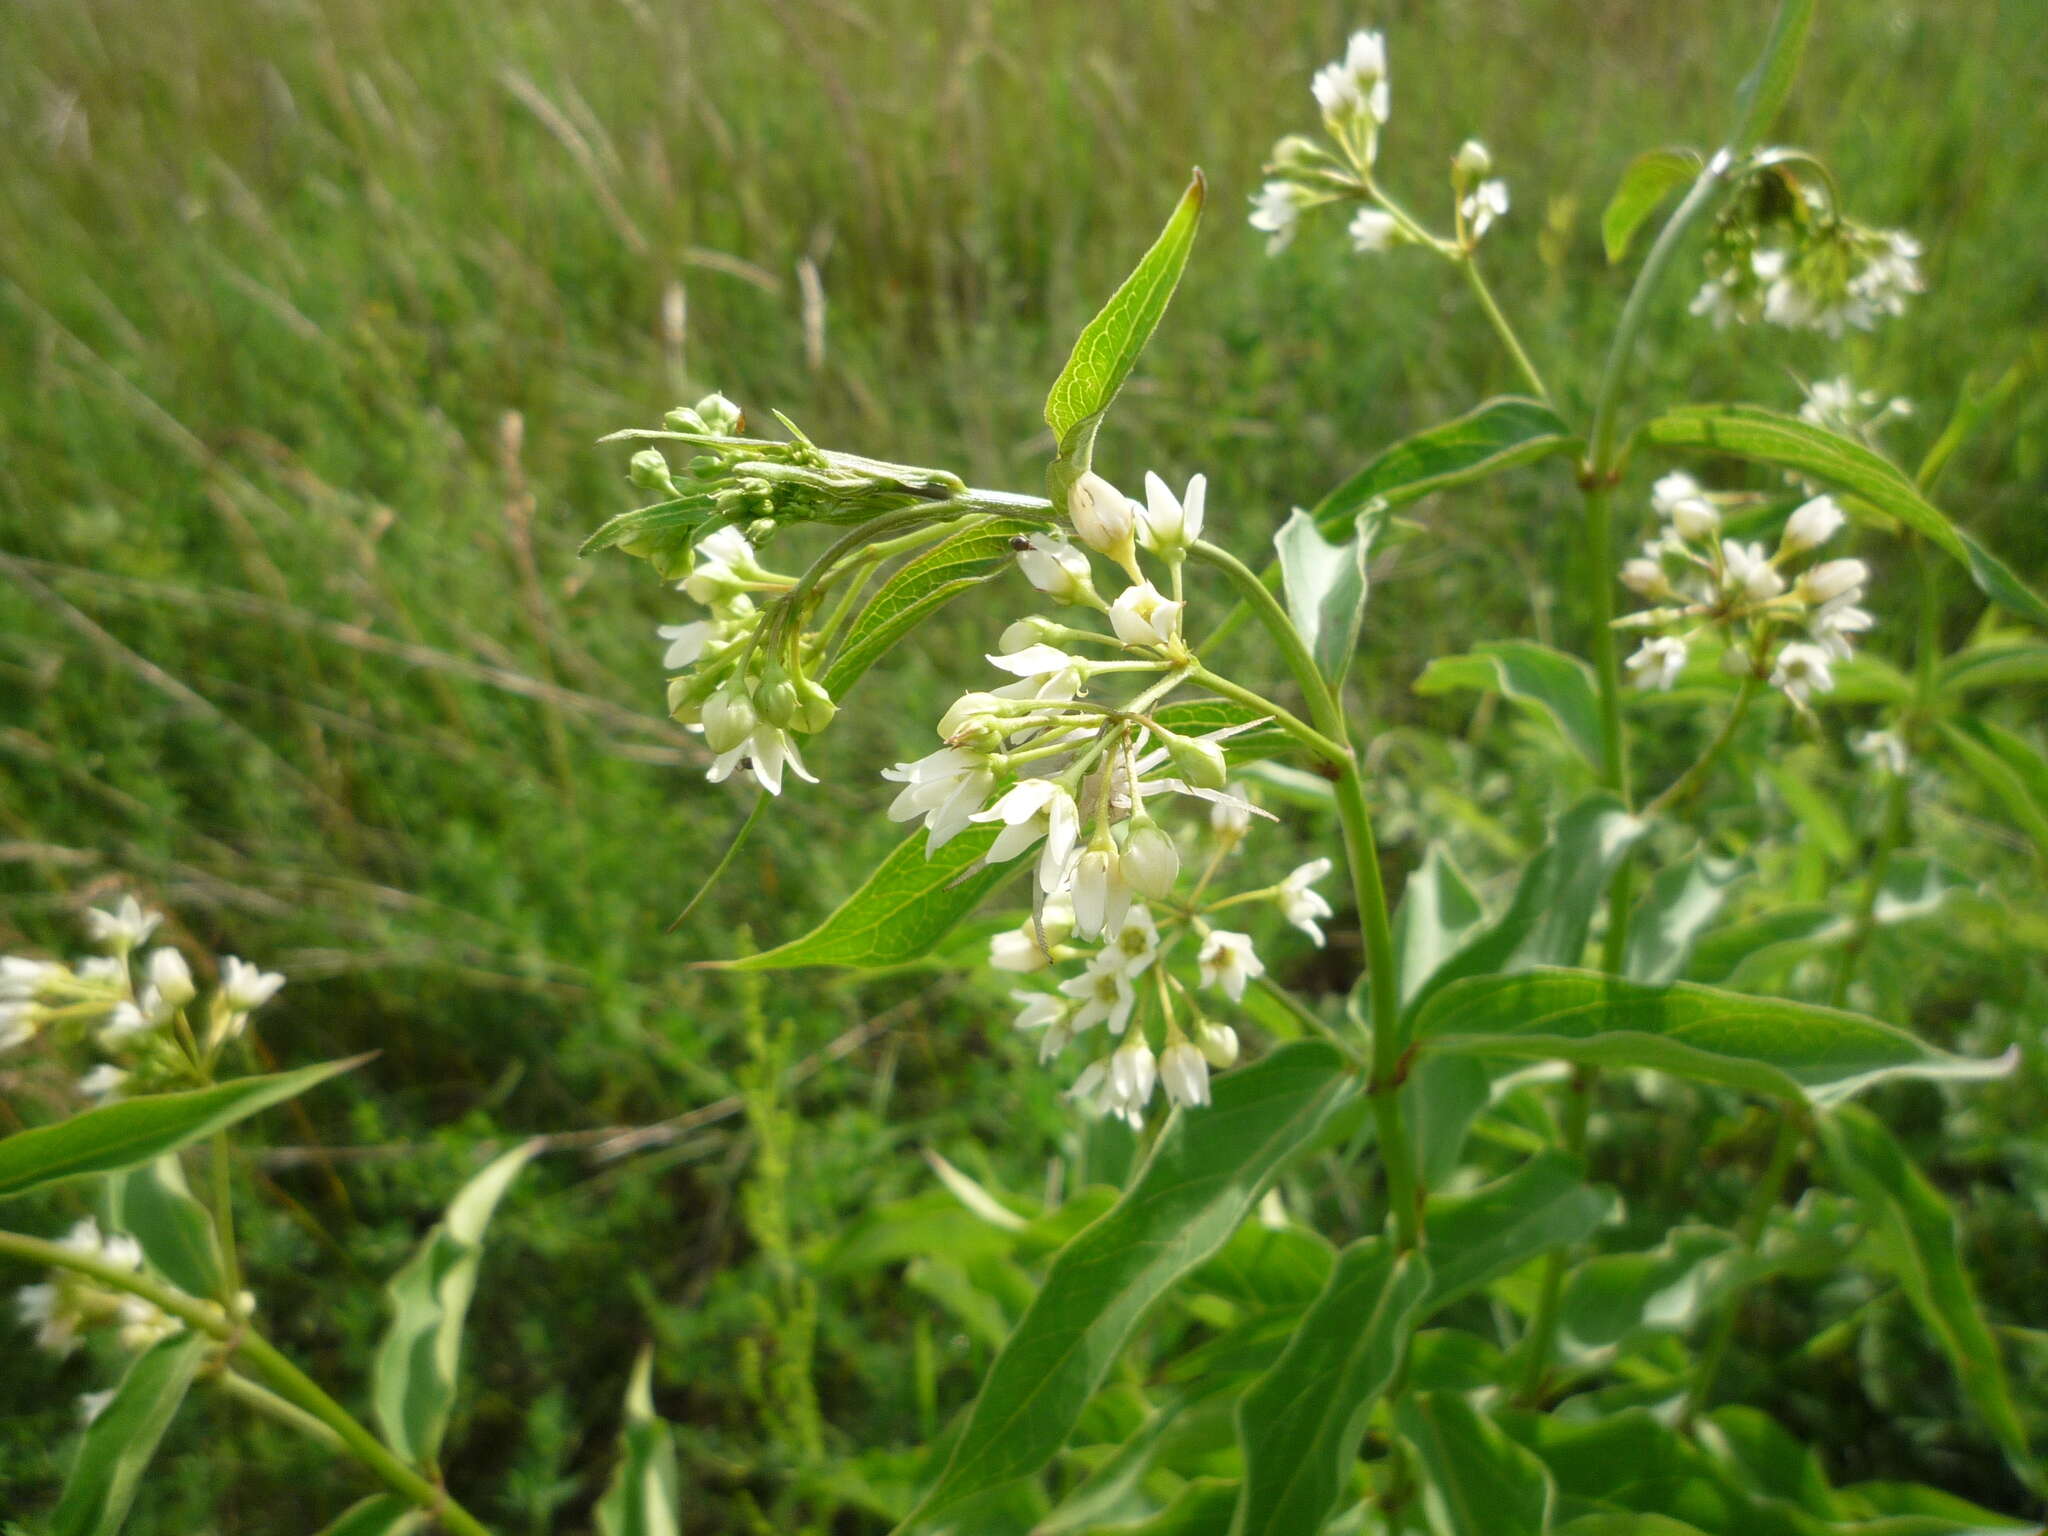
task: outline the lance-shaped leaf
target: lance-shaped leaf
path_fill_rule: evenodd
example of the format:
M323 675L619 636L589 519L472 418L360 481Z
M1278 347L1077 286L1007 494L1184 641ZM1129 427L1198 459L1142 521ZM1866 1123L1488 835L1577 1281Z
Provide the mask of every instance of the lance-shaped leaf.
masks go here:
M1012 539L1045 526L1044 522L1004 516L979 517L904 564L881 584L853 621L820 682L836 700L882 655L946 602L997 575L1014 562Z
M1479 898L1443 844L1431 843L1422 862L1406 881L1394 920L1394 941L1400 964L1401 1000L1404 1007L1437 969L1468 942L1486 915Z
M1962 699L1979 691L2048 684L2048 644L2028 641L2000 640L1970 647L1943 659L1938 672L1942 692Z
M1697 151L1686 149L1658 149L1641 153L1628 164L1602 216L1601 229L1606 256L1611 264L1621 261L1640 226L1673 190L1694 181L1705 163Z
M983 861L1001 828L977 824L927 856L927 834L921 827L890 853L862 885L813 932L772 949L733 961L699 962L717 969L768 970L820 965L848 966L868 969L908 963L925 955L1024 859L988 867Z
M1437 991L1461 978L1511 973L1539 965L1573 964L1581 959L1592 917L1603 897L1614 870L1647 829L1642 821L1626 812L1617 798L1601 791L1585 798L1558 818L1546 847L1526 867L1507 910L1425 978L1413 981L1408 1014Z
M184 1293L199 1297L219 1297L224 1285L224 1268L213 1221L203 1206L192 1196L177 1157L169 1156L109 1178L107 1189L107 1228L134 1237L150 1266Z
M1866 446L1816 425L1754 406L1700 406L1680 409L1655 419L1642 428L1647 439L1660 444L1719 452L1788 469L1841 488L1922 535L1965 566L1976 585L1995 602L2037 626L2048 627L2048 603L2030 589L2006 565L1929 502L1902 471Z
M352 1506L320 1532L318 1536L409 1536L427 1523L427 1512L409 1500L393 1494L381 1494L364 1499Z
M111 1398L85 1431L50 1527L53 1536L111 1536L119 1530L165 1431L176 1414L212 1341L206 1336L185 1329L152 1345L131 1364Z
M2025 741L1981 719L1968 729L1946 724L1941 729L1943 742L1967 770L1992 794L2017 828L2029 838L2042 860L2048 860L2048 765Z
M619 1438L618 1462L611 1482L595 1511L598 1536L675 1536L679 1529L680 1476L671 1427L654 1412L651 1393L652 1346L643 1349L636 1359L625 1398L624 1421Z
M1175 1282L1217 1252L1237 1229L1273 1176L1358 1090L1340 1052L1319 1041L1285 1045L1256 1064L1217 1078L1210 1107L1171 1117L1152 1152L1115 1208L1077 1235L1053 1261L1044 1285L994 1363L941 1476L902 1530L909 1531L969 1499L1038 1470L1057 1452L1144 1316Z
M1058 457L1048 475L1054 507L1064 508L1068 490L1090 468L1094 441L1106 412L1162 318L1188 259L1206 196L1206 180L1198 169L1156 241L1097 315L1084 328L1045 402L1044 417L1058 444Z
M392 1317L375 1356L372 1389L373 1405L386 1442L401 1456L418 1465L430 1466L437 1456L454 1403L458 1384L463 1323L476 1286L485 1229L510 1183L541 1146L534 1140L498 1157L457 1193L445 1216L393 1278L387 1289Z
M63 1181L134 1168L235 1123L370 1059L366 1055L271 1075L251 1077L205 1089L124 1099L80 1113L56 1124L21 1132L0 1141L0 1200Z
M1425 1213L1426 1246L1433 1268L1430 1308L1433 1313L1551 1250L1583 1241L1611 1214L1615 1204L1612 1194L1585 1184L1582 1164L1562 1152L1546 1151L1536 1155L1512 1173L1469 1194L1432 1198Z
M1341 682L1355 651L1368 596L1368 561L1371 547L1384 515L1383 508L1359 514L1350 537L1342 543L1327 542L1310 516L1297 508L1274 537L1289 614L1326 680L1334 686Z
M1574 1355L1582 1356L1617 1347L1639 1333L1678 1333L1686 1331L1718 1289L1717 1282L1728 1267L1720 1262L1737 1246L1733 1235L1716 1228L1689 1225L1673 1228L1656 1250L1596 1255L1576 1263L1565 1285L1559 1310L1561 1344Z
M1384 1240L1366 1239L1348 1247L1277 1361L1240 1399L1237 1428L1246 1466L1231 1536L1292 1536L1319 1531L1345 1491L1370 1412L1399 1367L1409 1333L1430 1287L1429 1265L1419 1254L1397 1255Z
M1854 1013L1774 998L1757 997L1688 984L1644 985L1591 971L1545 968L1521 975L1472 977L1435 994L1414 1019L1414 1040L1423 1050L1473 1055L1566 1060L1592 1066L1653 1070L1779 1098L1802 1097L1818 1105L1835 1104L1870 1086L1889 1079L1974 1080L2000 1076L2012 1069L2016 1055L1987 1060L1960 1057L1932 1047L1903 1029Z
M1753 872L1753 865L1746 859L1718 860L1698 851L1659 871L1630 923L1624 970L1630 979L1648 983L1667 983L1681 976L1698 938L1721 911L1733 886Z
M2048 1487L2041 1463L2033 1453L2002 1362L1998 1342L1984 1316L1962 1259L1957 1219L1951 1207L1877 1120L1855 1107L1845 1107L1819 1121L1820 1137L1829 1159L1875 1220L1878 1252L1949 1357L1965 1395L2007 1455L2017 1475L2038 1491Z
M1482 644L1473 654L1435 658L1413 684L1415 693L1427 696L1462 690L1497 691L1546 715L1590 766L1598 769L1603 752L1597 691L1591 668L1576 658L1532 642L1506 641Z
M1554 411L1535 399L1513 396L1490 399L1463 416L1392 444L1329 493L1310 511L1315 524L1329 534L1351 526L1360 513L1380 502L1388 511L1437 491L1465 484L1518 466L1575 450L1580 445Z
M1401 1402L1395 1413L1396 1428L1416 1452L1425 1477L1425 1499L1437 1527L1455 1536L1541 1536L1549 1527L1556 1492L1549 1472L1531 1452L1516 1443L1457 1394L1439 1392L1413 1394Z

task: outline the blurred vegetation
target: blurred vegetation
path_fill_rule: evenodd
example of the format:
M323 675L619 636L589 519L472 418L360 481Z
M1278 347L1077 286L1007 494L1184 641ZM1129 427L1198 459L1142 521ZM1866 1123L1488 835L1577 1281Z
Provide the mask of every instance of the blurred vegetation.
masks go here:
M636 499L598 436L717 386L761 416L779 406L821 442L954 468L978 484L1035 489L1049 448L1037 410L1074 330L1147 238L1196 161L1218 196L1183 293L1103 443L1104 464L1210 474L1212 526L1242 549L1392 438L1513 384L1460 289L1424 259L1359 263L1328 230L1274 262L1237 217L1272 138L1309 120L1306 77L1357 21L1389 28L1397 105L1381 163L1409 200L1434 208L1456 142L1478 134L1512 183L1516 208L1488 246L1496 285L1566 400L1584 398L1622 285L1599 253L1597 210L1634 150L1711 136L1762 11L1689 0L1381 5L847 0L457 6L420 0L17 0L0 19L0 947L68 945L77 904L125 886L183 915L201 946L258 957L292 977L259 1048L291 1063L375 1048L376 1064L271 1125L282 1148L252 1170L270 1214L249 1224L253 1278L276 1337L349 1396L360 1389L387 1278L489 1141L590 1132L545 1161L497 1223L470 1340L476 1385L449 1474L507 1532L575 1528L597 1492L633 1349L655 1339L663 1413L684 1423L695 1530L796 1529L831 1501L788 1502L790 1465L930 1434L971 1389L991 1345L891 1275L807 1279L803 1261L878 1202L930 1188L929 1146L1000 1189L1114 1177L1129 1145L1081 1133L1002 1028L998 988L937 969L866 982L780 978L756 1004L688 963L795 932L893 842L872 771L912 751L988 636L956 616L855 698L797 791L685 929L666 929L747 808L702 781L699 743L662 719L657 624L688 616L631 561L575 558L584 531ZM1931 293L1875 337L1703 336L1674 303L1649 337L1645 396L1797 401L1796 379L1843 372L1922 407L1895 435L1911 463L1966 380L2048 346L2047 67L2036 0L1830 0L1782 134L1831 158L1858 214L1924 240ZM1574 636L1582 620L1558 594L1576 526L1561 474L1447 499L1376 586L1359 706L1387 724L1394 864L1450 830L1484 870L1535 833L1563 790L1517 781L1514 723L1407 692L1423 661L1490 633ZM1886 1101L1967 1209L1970 1247L1994 1313L2047 1339L2043 1113L2041 921L1985 901L1943 934L1898 940L1875 969L1929 1034L1982 1048L2029 1040L2027 1068L1950 1117L1933 1089ZM1840 1351L1794 1362L1773 1405L1850 1476L1917 1476L2011 1507L1996 1456L1969 1434L1896 1299L1782 1296L1772 1305L1862 1311ZM313 1529L354 1486L274 1428L212 1406L182 1421L132 1531ZM2037 582L2048 567L2048 392L2031 386L1953 465L1943 501ZM54 1490L90 1365L37 1355L0 1345L0 1515L36 1509ZM1729 1165L1667 1170L1664 1208L1734 1209L1743 1174ZM69 1088L13 1066L0 1075L0 1131ZM1669 1104L1612 1103L1651 1167ZM688 1123L610 1157L602 1131L689 1112ZM1981 605L1948 575L1953 642ZM1826 889L1826 850L1789 878Z

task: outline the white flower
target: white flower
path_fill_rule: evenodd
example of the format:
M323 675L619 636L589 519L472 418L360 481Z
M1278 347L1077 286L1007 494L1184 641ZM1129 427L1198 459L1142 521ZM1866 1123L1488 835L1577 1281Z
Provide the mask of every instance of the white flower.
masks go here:
M132 1294L122 1296L116 1309L117 1337L122 1347L132 1353L139 1353L182 1329L183 1324L157 1308L154 1304Z
M1669 595L1671 591L1669 580L1660 562L1647 556L1627 560L1621 568L1619 578L1623 585L1640 596L1654 599Z
M1199 1048L1184 1038L1175 1036L1158 1059L1158 1077L1169 1101L1178 1106L1189 1107L1206 1105L1210 1102L1209 1065Z
M1201 985L1219 988L1234 1001L1240 1001L1250 980L1264 975L1265 967L1255 952L1250 935L1221 929L1210 932L1205 938L1198 955Z
M27 1043L35 1037L40 1027L41 1009L36 1005L24 1000L0 1001L0 1051L7 1051Z
M115 1395L115 1389L110 1389L81 1393L77 1400L77 1410L81 1426L90 1426L112 1401Z
M1147 969L1157 957L1159 945L1157 926L1147 907L1142 904L1133 904L1119 933L1102 950L1099 957L1102 963L1116 963L1133 981Z
M117 1095L122 1085L131 1076L128 1072L109 1064L100 1064L78 1080L77 1087L81 1095L102 1104Z
M57 963L13 956L0 956L0 1002L38 999L46 987L68 975L65 967Z
M1831 496L1822 495L1809 500L1798 508L1787 521L1781 537L1780 553L1789 555L1815 548L1829 540L1846 523L1845 515Z
M228 955L223 961L219 995L223 1006L234 1012L249 1012L267 1002L285 983L285 977L280 973L263 972L258 966Z
M1290 243L1297 229L1302 212L1318 199L1306 188L1294 182L1275 179L1266 182L1252 200L1252 211L1247 219L1253 228L1268 234L1267 254L1277 254Z
M1509 209L1509 194L1507 185L1503 180L1496 178L1483 181L1462 200L1461 209L1470 231L1470 237L1475 241L1484 236L1496 219L1505 216Z
M1017 554L1019 568L1034 587L1059 603L1070 604L1082 601L1093 588L1088 557L1059 532L1048 531L1029 535L1023 548Z
M1076 934L1084 938L1106 937L1113 940L1121 931L1132 901L1132 891L1123 874L1120 857L1114 847L1092 846L1083 853L1075 864L1072 882Z
M764 722L758 724L744 740L716 757L705 775L709 783L724 783L743 760L747 762L759 786L770 794L780 795L784 766L806 783L818 783L802 761L795 738L790 732Z
M1252 813L1249 796L1241 785L1232 784L1225 787L1219 796L1210 802L1210 822L1212 830L1221 838L1233 843L1243 838L1249 829Z
M1810 615L1807 628L1811 637L1833 660L1848 660L1852 653L1850 635L1867 631L1876 623L1873 615L1855 604L1861 589L1853 589L1822 605Z
M1673 508L1680 502L1701 497L1701 488L1691 475L1675 470L1657 480L1652 489L1652 507L1656 517L1669 519Z
M1011 994L1011 1000L1021 1006L1013 1021L1013 1027L1021 1031L1045 1031L1040 1043L1039 1060L1046 1062L1057 1056L1071 1038L1073 1032L1070 1024L1071 1006L1054 995L1040 992L1018 991Z
M1084 545L1121 562L1127 558L1131 549L1136 523L1135 505L1106 479L1092 471L1079 478L1068 491L1067 509L1076 534Z
M1763 603L1775 598L1785 590L1785 583L1763 552L1761 545L1756 543L1743 544L1733 540L1723 540L1722 548L1728 588L1739 591L1752 602Z
M680 625L657 626L657 635L669 643L663 659L663 666L670 671L678 671L693 665L703 653L716 632L713 622L702 620Z
M1121 867L1126 880L1138 894L1153 900L1165 900L1170 894L1178 876L1180 862L1177 849L1170 835L1155 822L1147 820L1131 829L1122 856Z
M64 1304L65 1299L57 1286L48 1282L22 1286L15 1294L16 1317L24 1326L36 1329L36 1345L46 1352L59 1355L69 1354L76 1346L79 1317L74 1309Z
M1674 637L1654 637L1645 641L1641 647L1629 657L1625 665L1636 687L1651 691L1668 691L1674 686L1686 663L1689 648L1684 640Z
M923 817L928 834L927 853L933 852L964 830L993 787L994 776L982 754L945 746L923 758L884 770L881 777L906 785L888 808L891 820L906 821Z
M1303 864L1290 873L1280 885L1276 898L1287 921L1308 935L1318 947L1324 946L1326 939L1318 920L1332 915L1332 907L1322 895L1310 887L1329 873L1333 866L1330 858L1322 857Z
M1213 1069L1226 1070L1237 1061L1240 1048L1238 1037L1230 1026L1207 1021L1203 1021L1197 1025L1195 1040L1197 1045Z
M1134 1034L1110 1056L1105 1107L1135 1129L1142 1125L1142 1112L1152 1095L1157 1079L1157 1063L1142 1034Z
M1744 323L1744 310L1735 293L1735 274L1729 273L1717 278L1710 278L1699 290L1689 306L1689 312L1694 315L1708 318L1718 331L1732 324Z
M1860 598L1862 588L1869 575L1868 567L1862 561L1854 559L1837 559L1814 566L1805 573L1800 582L1800 595L1810 602L1824 605L1844 597L1853 602Z
M978 822L1001 821L1005 825L986 857L987 864L1001 864L1023 853L1042 837L1048 839L1039 864L1040 888L1049 894L1060 887L1070 861L1079 826L1078 809L1070 792L1057 781L1040 777L1020 780L987 809L974 813L970 819Z
M74 973L78 980L98 987L125 990L128 982L126 965L123 959L112 956L95 956L83 960L76 965Z
M1016 651L989 655L984 658L1000 670L1025 678L1048 676L1079 665L1077 658L1047 643L1034 643Z
M1177 634L1183 603L1167 599L1147 580L1128 586L1110 606L1109 619L1118 637L1125 645L1161 647L1170 646Z
M1122 1035L1127 1027L1136 1002L1133 977L1113 952L1105 951L1094 958L1083 972L1060 982L1059 992L1079 1004L1070 1021L1070 1028L1077 1034L1102 1022L1112 1035Z
M1806 707L1811 694L1829 692L1834 686L1828 653L1818 646L1799 642L1786 644L1779 654L1776 666L1770 678L1771 686L1780 689L1798 706Z
M145 910L132 895L124 895L116 907L110 910L88 909L84 916L88 933L94 942L112 951L127 952L143 942L162 920L160 913Z
M1876 763L1893 776L1903 777L1910 769L1911 757L1904 741L1896 732L1872 730L1860 734L1851 741L1854 750Z
M1344 57L1318 70L1312 80L1312 92L1326 119L1337 125L1369 115L1377 123L1386 123L1391 108L1384 39L1382 33L1360 30L1351 35Z
M1380 254L1392 249L1400 238L1399 222L1391 215L1374 208L1361 208L1346 227L1355 251L1362 254Z
M1667 513L1672 531L1679 540L1686 542L1702 542L1710 540L1719 532L1720 516L1713 504L1703 496L1695 495L1681 498L1671 504Z
M727 526L706 536L694 546L691 573L679 584L688 596L707 606L714 606L740 595L758 568L754 548L737 528Z
M112 1046L150 1030L156 1022L133 1002L124 1000L117 1002L95 1036L102 1045Z
M1144 547L1157 552L1169 560L1176 559L1202 535L1205 515L1206 476L1198 473L1190 479L1184 496L1176 497L1161 477L1149 470L1145 477L1146 500L1139 510L1139 538Z
M181 953L173 948L159 947L150 954L147 970L149 982L166 1008L173 1009L184 1006L197 994L188 965Z

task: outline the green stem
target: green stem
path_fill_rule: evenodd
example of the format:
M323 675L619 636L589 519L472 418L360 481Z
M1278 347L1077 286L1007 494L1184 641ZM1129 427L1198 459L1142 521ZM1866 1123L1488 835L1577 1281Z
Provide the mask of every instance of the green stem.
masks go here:
M210 1158L211 1164L212 1214L223 1261L223 1304L232 1309L236 1308L243 1288L232 1206L232 1173L227 1132L216 1131L211 1139Z
M1186 673L1190 681L1272 717L1275 723L1332 765L1340 767L1349 755L1346 748L1269 699L1197 663Z
M390 1490L430 1512L458 1536L491 1536L486 1527L439 1487L406 1464L246 1322L231 1322L220 1307L185 1295L143 1274L55 1243L17 1233L0 1231L0 1252L38 1266L74 1270L111 1289L136 1295L195 1330L223 1342L230 1357L239 1357L279 1397L330 1430L348 1452Z
M223 1367L214 1379L217 1387L226 1395L234 1398L255 1411L293 1428L332 1451L343 1452L347 1449L340 1437L324 1422L237 1372Z
M1829 1006L1839 1008L1845 1005L1858 962L1874 930L1876 909L1892 857L1905 840L1909 808L1909 785L1907 776L1893 776L1886 804L1884 822L1860 891L1850 930L1839 955L1830 987Z
M1753 1191L1738 1225L1737 1235L1744 1253L1755 1251L1764 1227L1779 1198L1804 1135L1805 1121L1799 1106L1788 1103L1781 1108L1769 1162ZM1737 1298L1730 1297L1724 1304L1707 1347L1702 1356L1681 1413L1681 1427L1689 1427L1707 1401L1733 1338L1738 1316Z
M1730 744L1758 689L1757 679L1750 674L1744 678L1736 698L1719 731L1699 758L1676 780L1644 807L1643 815L1649 818L1681 804L1695 792Z
M1540 1406L1548 1385L1550 1360L1560 1323L1562 1289L1571 1258L1569 1251L1558 1247L1546 1258L1537 1307L1525 1347L1523 1374L1518 1400L1524 1408ZM1584 1156L1594 1083L1597 1074L1591 1068L1580 1068L1571 1078L1563 1136L1565 1148L1575 1158Z
M1480 270L1474 253L1467 251L1458 261L1496 334L1510 354L1525 381L1538 398L1547 404L1551 403L1551 394L1541 375L1497 301Z

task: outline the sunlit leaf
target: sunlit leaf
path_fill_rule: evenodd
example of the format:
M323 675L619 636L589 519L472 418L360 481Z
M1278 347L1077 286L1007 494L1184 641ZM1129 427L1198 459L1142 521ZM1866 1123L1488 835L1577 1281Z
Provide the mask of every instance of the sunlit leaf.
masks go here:
M1289 615L1326 681L1334 686L1342 681L1354 655L1368 596L1368 559L1383 514L1374 510L1360 514L1347 538L1337 544L1326 540L1313 519L1297 508L1274 537Z
M108 1178L106 1227L136 1239L149 1265L180 1290L197 1297L218 1297L223 1288L223 1263L212 1218L191 1193L176 1156L168 1156Z
M1747 859L1718 860L1697 851L1659 870L1631 920L1624 970L1629 979L1654 984L1676 980L1683 972L1697 940L1720 913L1732 888L1755 871Z
M1682 1333L1697 1319L1707 1301L1717 1293L1713 1284L1722 1259L1737 1246L1733 1235L1715 1228L1688 1225L1670 1229L1661 1245L1648 1251L1601 1254L1578 1261L1565 1282L1559 1312L1561 1346L1575 1355L1591 1355L1623 1344L1639 1333Z
M1360 513L1380 502L1390 510L1440 490L1466 484L1515 467L1576 450L1579 442L1553 410L1535 399L1513 396L1490 399L1465 415L1391 445L1321 499L1310 513L1317 526L1330 535L1350 527Z
M1637 230L1672 191L1695 180L1705 162L1696 151L1684 149L1658 149L1641 153L1628 164L1602 216L1601 227L1605 253L1610 263L1622 261Z
M1415 693L1427 696L1462 690L1497 691L1516 701L1531 706L1549 719L1591 768L1599 768L1603 752L1597 689L1591 669L1579 659L1532 642L1505 641L1482 644L1472 654L1434 658L1413 685Z

